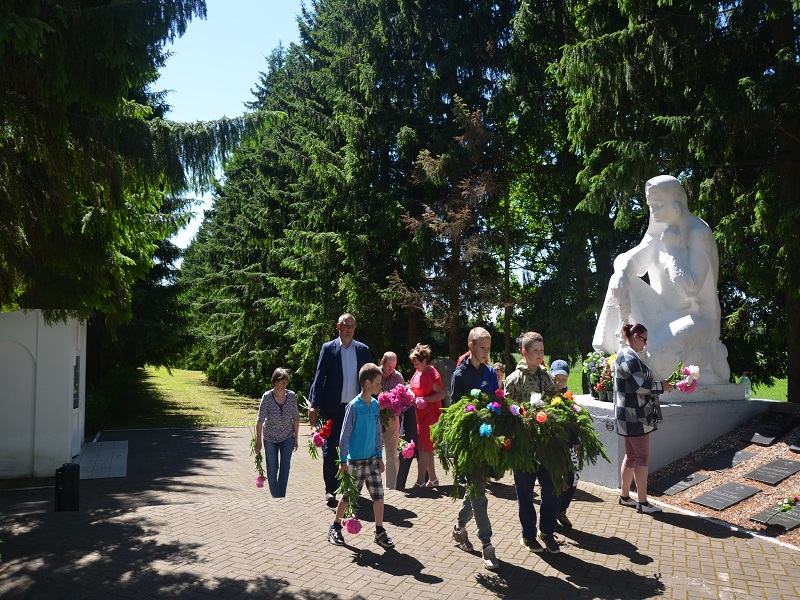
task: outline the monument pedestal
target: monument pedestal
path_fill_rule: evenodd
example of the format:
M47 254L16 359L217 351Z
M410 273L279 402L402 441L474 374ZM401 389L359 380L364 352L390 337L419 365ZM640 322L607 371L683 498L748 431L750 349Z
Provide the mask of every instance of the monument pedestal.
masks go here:
M650 473L674 462L768 409L773 400L743 400L743 392L740 386L733 384L716 386L701 386L693 394L685 394L675 391L661 396L662 415L664 420L650 436ZM581 479L611 488L620 488L620 468L625 454L624 439L613 430L608 431L607 424L614 424L614 403L599 402L587 394L574 397L590 414L594 421L596 433L604 445L610 460L610 464L601 458L595 465L586 465L580 475ZM705 397L719 397L726 389L731 393L738 392L734 399L700 400Z

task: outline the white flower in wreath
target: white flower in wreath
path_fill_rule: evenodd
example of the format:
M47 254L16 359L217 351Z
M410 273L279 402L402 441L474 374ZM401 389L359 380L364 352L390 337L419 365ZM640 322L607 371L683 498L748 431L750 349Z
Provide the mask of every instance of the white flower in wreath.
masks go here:
M533 392L531 395L530 403L532 406L539 407L544 405L544 401L542 399L542 394L538 392Z

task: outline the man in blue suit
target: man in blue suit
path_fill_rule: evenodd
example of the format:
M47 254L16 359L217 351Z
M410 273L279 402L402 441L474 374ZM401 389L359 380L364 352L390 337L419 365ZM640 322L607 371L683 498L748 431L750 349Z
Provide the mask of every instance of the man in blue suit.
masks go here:
M310 393L309 419L312 430L316 427L318 414L321 419L333 421L332 431L323 449L323 475L327 502L331 506L336 506L337 502L335 494L339 484L336 478L337 470L336 462L339 457L339 443L346 405L361 392L358 374L363 365L373 361L369 347L353 339L356 325L354 315L347 313L340 316L336 327L339 332L339 337L323 345L319 356L315 374Z

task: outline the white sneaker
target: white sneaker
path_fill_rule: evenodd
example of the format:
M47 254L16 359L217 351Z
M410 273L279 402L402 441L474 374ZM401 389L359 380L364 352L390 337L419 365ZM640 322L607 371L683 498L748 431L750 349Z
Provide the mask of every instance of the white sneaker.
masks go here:
M482 550L483 554L484 565L487 570L493 571L499 568L500 564L496 557L495 548L490 544L485 546L484 546Z
M662 512L661 508L654 506L646 502L647 503L637 503L636 509L638 513L649 514L657 514Z

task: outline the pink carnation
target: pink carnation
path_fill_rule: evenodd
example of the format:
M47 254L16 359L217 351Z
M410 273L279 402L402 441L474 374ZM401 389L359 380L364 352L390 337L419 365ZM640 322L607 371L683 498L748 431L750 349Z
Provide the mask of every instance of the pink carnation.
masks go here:
M311 438L313 444L317 447L322 447L324 444L324 440L319 433L315 431L312 435Z
M408 459L413 458L415 451L415 442L412 440L402 451L402 457Z
M577 413L581 412L581 408L579 405L575 404L572 405L572 410Z
M698 383L696 379L689 384L684 380L677 382L676 386L678 390L684 393L690 393L694 392L697 387Z
M350 517L352 518L345 519L342 524L349 534L357 534L362 530L362 525L359 520L355 517Z
M473 404L469 404L465 406L465 412L470 413L468 412L473 412L477 409L476 408Z
M502 399L505 397L505 393L503 389L497 389L495 392L495 396L501 399Z
M264 486L264 482L265 480L263 476L259 475L258 475L256 479L256 487L259 488L263 488Z

